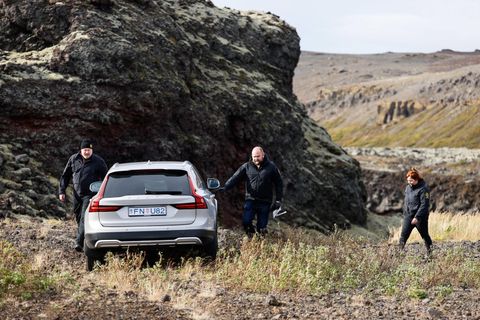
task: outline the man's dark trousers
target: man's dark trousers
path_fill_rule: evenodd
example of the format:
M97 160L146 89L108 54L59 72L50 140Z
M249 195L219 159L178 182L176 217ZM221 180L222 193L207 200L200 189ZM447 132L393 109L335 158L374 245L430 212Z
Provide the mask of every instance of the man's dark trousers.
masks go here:
M246 232L250 234L253 234L255 230L254 229L252 223L255 216L257 217L257 224L256 229L258 233L265 232L268 222L270 207L270 203L268 202L256 200L246 200L244 205L243 220L243 225Z
M83 248L84 240L84 222L85 212L87 208L92 197L91 195L81 197L75 194L73 199L74 213L78 228L77 227L76 245Z

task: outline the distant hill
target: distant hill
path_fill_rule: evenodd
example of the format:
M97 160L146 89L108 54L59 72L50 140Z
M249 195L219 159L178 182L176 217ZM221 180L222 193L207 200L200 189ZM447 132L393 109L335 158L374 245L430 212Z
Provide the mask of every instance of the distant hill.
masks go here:
M480 51L468 53L443 50L436 53L392 53L361 55L331 54L302 52L294 77L294 92L305 106L310 116L330 133L334 141L345 146L459 147L480 148Z

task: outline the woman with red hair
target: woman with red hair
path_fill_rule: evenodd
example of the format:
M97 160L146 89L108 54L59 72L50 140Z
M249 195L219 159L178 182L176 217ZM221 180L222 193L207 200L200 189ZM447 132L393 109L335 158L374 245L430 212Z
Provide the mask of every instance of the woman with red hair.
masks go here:
M415 168L411 168L406 175L407 184L405 191L405 196L403 210L404 217L400 240L400 245L403 249L413 229L416 228L424 241L428 253L431 252L432 241L428 232L429 203L430 195L429 189L426 183Z

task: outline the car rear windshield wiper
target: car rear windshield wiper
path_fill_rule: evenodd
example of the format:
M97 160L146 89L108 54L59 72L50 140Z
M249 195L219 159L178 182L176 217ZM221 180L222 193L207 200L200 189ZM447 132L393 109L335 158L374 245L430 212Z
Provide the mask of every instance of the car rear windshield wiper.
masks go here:
M182 193L182 191L171 191L153 190L145 189L145 194L160 194L177 195L181 195Z

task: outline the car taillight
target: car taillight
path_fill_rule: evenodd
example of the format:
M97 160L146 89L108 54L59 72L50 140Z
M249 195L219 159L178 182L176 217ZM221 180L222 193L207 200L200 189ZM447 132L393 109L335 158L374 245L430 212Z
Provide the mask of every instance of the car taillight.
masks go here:
M190 177L189 178L189 182L193 197L194 197L195 201L196 202L191 203L181 204L175 204L174 207L178 209L207 209L207 204L204 198L196 193L196 191L192 181Z
M107 212L116 211L123 207L121 206L103 206L99 204L101 198L92 198L89 209L89 212Z
M100 201L103 197L106 185L108 180L108 176L107 176L102 183L102 184L97 194L91 200L89 208L89 212L105 212L116 211L123 207L121 206L104 206L100 205Z

